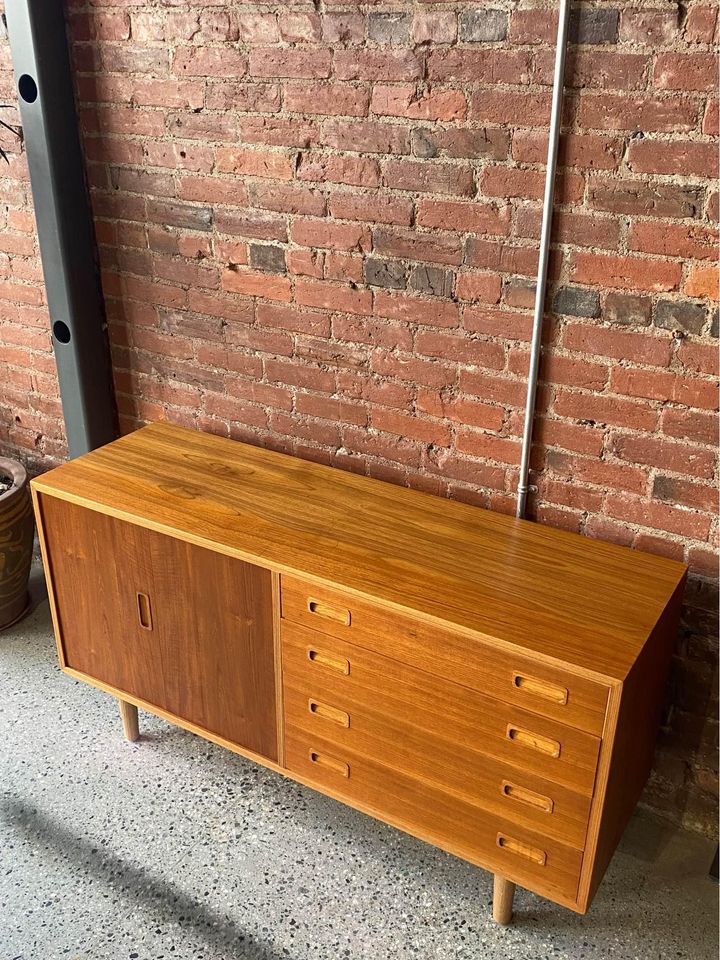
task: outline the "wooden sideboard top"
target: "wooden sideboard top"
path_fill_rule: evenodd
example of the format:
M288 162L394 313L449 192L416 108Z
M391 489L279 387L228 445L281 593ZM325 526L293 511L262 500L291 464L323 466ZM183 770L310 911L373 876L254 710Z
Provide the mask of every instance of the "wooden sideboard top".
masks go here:
M683 564L302 460L257 447L159 422L144 428L34 479L34 489L279 571L342 589L530 651L618 682L624 679L687 570Z

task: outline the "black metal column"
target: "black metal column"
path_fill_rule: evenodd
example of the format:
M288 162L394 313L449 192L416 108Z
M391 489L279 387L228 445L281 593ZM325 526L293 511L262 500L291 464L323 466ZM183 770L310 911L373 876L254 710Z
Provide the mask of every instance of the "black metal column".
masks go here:
M93 226L78 127L63 3L59 0L6 0L6 15L29 169L64 417L71 458L111 441L117 435L110 355Z

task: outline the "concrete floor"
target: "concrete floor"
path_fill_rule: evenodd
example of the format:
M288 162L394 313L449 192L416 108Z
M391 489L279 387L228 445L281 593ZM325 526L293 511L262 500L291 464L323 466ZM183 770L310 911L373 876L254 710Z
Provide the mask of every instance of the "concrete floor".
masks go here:
M40 601L33 613L14 629L0 635L0 720L3 746L0 758L0 960L245 960L366 960L471 960L611 960L717 960L718 888L706 877L714 846L695 835L669 832L642 817L632 822L589 914L583 918L521 890L516 896L516 921L508 929L495 926L490 920L491 876L150 716L141 715L142 740L133 746L123 741L115 700L58 672L46 601Z

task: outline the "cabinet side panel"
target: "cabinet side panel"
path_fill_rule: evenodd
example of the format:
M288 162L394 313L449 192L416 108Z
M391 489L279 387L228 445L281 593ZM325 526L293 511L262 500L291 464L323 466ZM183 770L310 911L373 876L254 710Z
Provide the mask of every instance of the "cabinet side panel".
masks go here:
M592 900L626 826L635 808L650 773L661 716L666 684L676 638L685 583L683 579L676 590L623 685L610 766L591 877L585 907Z

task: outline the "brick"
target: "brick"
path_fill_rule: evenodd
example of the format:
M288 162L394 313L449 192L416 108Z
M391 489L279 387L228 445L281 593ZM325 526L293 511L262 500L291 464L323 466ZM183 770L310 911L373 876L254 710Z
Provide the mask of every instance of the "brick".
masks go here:
M632 333L611 328L578 324L567 324L563 334L563 344L567 349L657 366L668 366L671 354L671 339L666 336L657 336L641 333Z
M628 239L628 249L674 257L681 257L685 259L716 259L717 255L719 235L717 229L709 228L699 224L686 225L682 224L656 223L647 221L631 223Z
M620 238L620 224L618 218L603 217L587 213L559 210L553 216L553 232L556 242L581 247L597 247L608 250L618 250ZM542 209L535 207L524 207L517 211L515 229L517 236L535 239L539 239Z
M280 37L286 42L291 43L311 42L320 40L322 35L321 20L317 13L291 12L282 13L279 20Z
M414 14L411 34L414 45L427 44L451 43L456 39L458 27L457 22L457 15L453 12L423 12Z
M666 435L695 442L716 445L718 434L718 420L717 415L698 411L692 412L686 410L666 409L663 413L661 421L661 429Z
M717 509L717 491L713 485L694 483L674 477L663 475L656 475L653 484L653 498L672 504L678 504L712 513Z
M224 179L214 176L189 176L180 178L177 188L178 198L184 200L227 205L245 206L248 201L248 192L246 187L241 181Z
M329 337L331 324L329 315L324 312L309 310L302 310L294 306L258 303L256 310L256 320L259 325L317 336Z
M380 123L372 121L329 121L324 124L321 140L322 145L336 150L396 155L410 152L410 140L408 131L399 125Z
M286 273L285 250L281 247L265 244L251 243L249 246L249 261L251 266L256 269L276 273Z
M588 89L595 91L640 91L646 87L648 67L650 59L646 54L609 51L606 47L600 48L569 48L566 69L569 73L568 86L579 90ZM554 56L548 56L546 60L536 59L534 82L552 84Z
M332 55L329 49L300 49L268 47L253 49L250 54L248 72L252 77L273 78L325 79L330 76L332 65Z
M694 341L684 340L680 343L677 353L677 358L683 368L690 372L708 375L717 378L720 374L720 355L716 344L705 344Z
M656 89L699 91L714 91L717 87L717 60L713 54L689 54L663 53L656 56L653 77L653 84Z
M522 278L511 278L504 284L503 300L504 304L509 307L532 309L535 302L537 285L535 281Z
M569 29L569 42L579 44L595 44L616 43L618 38L619 18L619 11L611 8L594 8L584 7L571 9Z
M393 52L386 50L349 51L339 50L335 52L334 63L335 76L341 80L370 80L374 82L398 82L421 79L422 71L422 63L414 52Z
M459 309L455 303L441 302L431 304L419 297L387 292L380 290L375 293L374 312L378 316L409 323L439 327L451 328L459 326Z
M418 411L434 416L449 419L462 424L494 431L500 431L504 423L504 411L502 407L480 402L472 398L452 396L446 396L443 391L427 391L419 392L415 405ZM461 478L455 475L456 480Z
M239 140L249 144L263 144L271 146L284 146L305 148L315 144L318 139L317 125L312 121L302 122L295 118L291 119L272 117L242 117L239 122Z
M383 224L392 224L409 227L413 219L413 204L411 200L364 193L352 193L346 191L331 195L329 203L329 212L332 217L342 220L357 220Z
M316 84L309 88L304 84L285 85L284 106L285 110L293 113L312 114L327 116L348 116L365 117L368 112L370 97L368 90L364 87L355 87L345 83L330 83L326 84Z
M313 280L300 279L296 281L295 298L298 304L335 311L365 315L369 315L372 311L372 295L370 291L354 289L350 286L317 282Z
M379 255L426 262L453 265L459 265L463 257L459 238L445 237L432 233L425 234L415 231L394 231L384 228L377 228L373 234L374 251Z
M510 220L510 209L506 207L498 207L491 203L431 200L422 198L417 201L417 222L419 226L465 233L487 234L502 236L509 232Z
M635 296L630 294L624 294L610 291L606 296L602 316L608 322L636 326L649 326L652 306L652 301L650 297Z
M444 332L420 331L416 337L415 346L417 353L424 356L500 370L505 366L505 351L502 345L456 333Z
M261 297L273 300L289 301L291 297L291 286L288 278L271 276L266 273L234 269L226 269L222 277L222 288L227 292L237 293L247 296Z
M678 11L630 9L623 9L620 15L619 41L646 45L653 49L671 42L677 34L679 25Z
M632 142L629 147L628 162L630 169L639 173L676 174L681 172L685 176L693 175L710 179L716 178L718 174L718 157L715 145L688 141L678 142L642 140Z
M451 271L425 265L418 265L412 268L409 279L410 288L424 294L447 298L452 296L455 280L455 274Z
M302 153L299 157L296 170L297 179L320 182L340 183L358 186L378 186L380 181L380 169L376 160L363 158Z
M243 12L242 16L237 17L238 37L241 42L251 44L267 44L279 41L280 37L276 14L266 13Z
M715 35L717 20L717 8L713 6L702 6L695 3L688 11L685 23L684 38L687 43L712 43Z
M485 196L492 197L531 199L540 199L544 196L545 172L501 166L492 166L486 165L481 178L481 191ZM557 199L560 204L581 200L585 189L585 182L582 176L574 173L564 173L559 176L556 186Z
M402 45L407 44L410 38L411 17L407 14L399 13L370 13L368 17L368 35L371 40L379 44Z
M516 8L511 12L509 37L512 42L524 44L546 44L554 42L557 34L557 15L554 11L532 8Z
M701 189L697 187L629 180L613 180L603 177L595 177L590 179L588 187L588 203L592 208L613 213L659 217L676 218L696 217L702 213L703 194Z
M249 185L249 195L253 205L264 210L295 214L300 214L319 217L326 213L326 201L322 194L304 185L273 182L267 183L261 181Z
M366 19L362 13L339 13L325 12L321 22L323 39L333 44L339 43L353 45L362 43L365 39Z
M447 50L433 50L428 53L427 73L430 80L445 82L472 82L526 84L530 79L531 60L528 54L523 51L511 51L501 48L481 51L471 49L454 48ZM484 91L475 95L479 100L486 95ZM501 96L511 97L514 95L502 92ZM521 95L515 95L519 100Z
M620 138L582 134L567 134L560 139L558 162L559 166L571 166L592 169L612 170L617 168L622 158L624 150L624 143ZM512 155L515 160L522 163L545 163L547 155L547 134L533 131L516 131L513 136L512 147Z
M706 308L701 305L686 301L659 300L654 308L653 322L656 327L673 331L678 330L688 333L699 334L704 326L707 314Z
M554 410L557 415L593 425L608 425L653 432L658 422L658 412L647 404L615 397L603 396L593 393L561 389L556 391Z
M276 217L267 214L262 211L237 209L227 210L215 207L214 214L214 224L218 233L244 237L248 239L269 240L275 240L281 242L287 242L287 223L284 217Z
M292 225L290 235L293 242L303 246L325 248L337 250L366 252L370 250L372 245L370 229L362 224L338 224L322 220L298 219Z
M663 260L626 256L616 256L579 252L573 252L570 258L570 271L573 279L581 283L625 289L641 290L661 292L674 290L679 287L682 270L682 265Z
M625 395L681 404L691 407L714 410L718 408L718 388L712 381L687 378L669 372L640 370L631 368L617 367L611 373L611 389L615 392Z
M412 131L412 151L416 156L431 159L441 156L476 159L486 158L502 160L507 158L510 141L507 131L491 127L478 129L433 127L431 128L417 128Z
M690 296L701 297L716 301L720 299L720 272L716 266L694 267L689 273L683 287L683 292Z
M579 317L596 318L600 316L600 297L598 292L582 288L568 287L562 287L556 294L553 300L552 308L555 313Z
M457 90L426 90L419 94L416 87L376 85L373 89L371 104L371 111L378 116L390 116L421 120L434 120L451 121L464 119L467 111L467 104L464 92Z
M673 534L700 539L705 539L709 531L711 518L694 512L639 498L618 494L610 493L606 499L605 506L607 513L612 517L642 526L665 531Z
M430 164L406 160L393 160L384 162L382 179L385 186L396 189L461 196L472 196L475 191L473 172L470 168L440 163Z
M174 54L172 69L175 74L196 77L206 77L216 75L224 77L243 77L247 70L247 59L244 53L236 49L225 47L216 48L212 47L177 47Z
M696 104L684 98L670 97L655 99L646 96L608 95L581 96L577 115L579 124L588 129L650 133L689 132L696 126L698 113ZM631 144L631 152L639 143L646 147L650 141L636 141Z
M464 271L457 276L456 293L458 299L469 301L481 301L492 304L498 303L501 297L502 283L501 278L492 273L484 273L473 271Z
M460 12L459 21L459 36L461 41L465 42L480 43L499 42L506 38L508 30L508 12L505 10L489 8L477 9L471 9Z
M402 437L440 446L447 446L450 442L450 432L447 425L431 420L421 419L416 416L407 415L394 410L385 410L378 408L371 413L371 424L376 429Z
M520 463L520 442L513 439L497 437L490 434L468 429L460 429L457 434L456 447L459 452L502 463L514 465Z
M647 471L621 464L617 464L596 458L590 458L572 455L552 450L547 453L547 469L554 474L572 479L577 483L588 483L601 486L605 488L643 494L647 487Z
M396 289L405 289L407 282L407 269L402 263L369 258L365 262L364 272L367 285Z
M286 153L261 150L226 148L217 148L217 169L221 172L233 173L238 175L251 176L283 180L292 180L294 171L294 163L292 157Z

